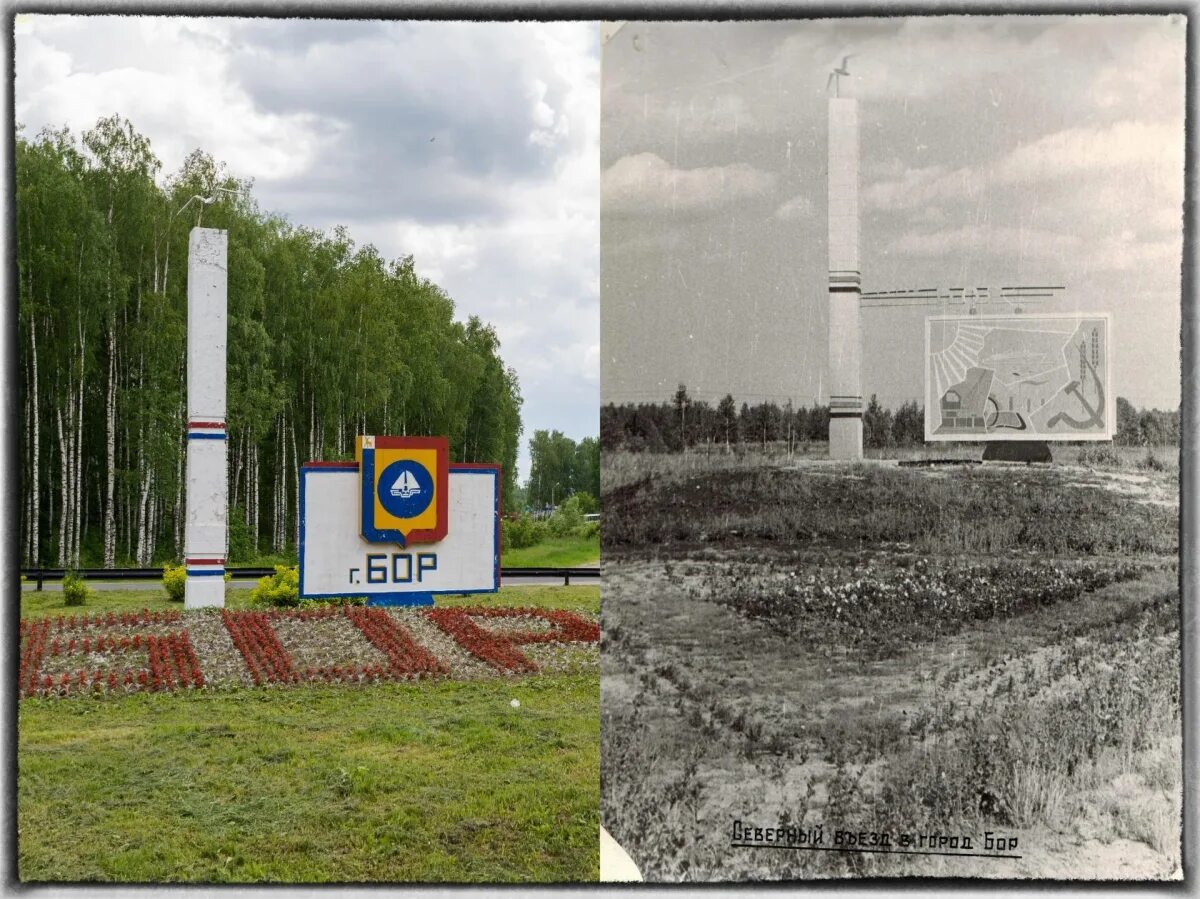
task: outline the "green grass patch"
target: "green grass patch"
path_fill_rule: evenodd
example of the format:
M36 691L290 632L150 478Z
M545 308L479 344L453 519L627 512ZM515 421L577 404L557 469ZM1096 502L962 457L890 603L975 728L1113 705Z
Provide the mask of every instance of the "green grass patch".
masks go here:
M21 592L20 617L27 618L104 612L139 611L144 608L152 611L170 609L183 611L183 603L169 601L165 592L161 589L98 591L86 606L67 607L60 591L25 591ZM439 596L436 601L437 606L481 605L564 609L599 613L599 589L594 586L532 586L503 586L498 593ZM226 592L226 607L232 609L250 608L250 590L229 587Z
M478 606L529 607L549 609L561 609L600 614L600 592L598 587L585 585L557 586L527 585L504 587L496 594L472 594L457 596L438 596L435 605L448 607L469 605Z
M24 700L18 708L18 874L25 881L357 882L362 881L589 881L598 877L599 731L599 674L409 684L137 695L98 701L90 697ZM493 594L438 598L438 605L501 605L600 611L596 586L512 586ZM62 593L22 593L22 617L142 609L181 608L158 589L101 592L83 609L64 607ZM230 589L228 607L246 607L250 591Z
M21 591L20 618L39 618L47 616L82 614L92 615L98 612L139 611L146 608L152 611L172 609L183 612L184 604L170 600L160 584L148 582L145 589L119 590L97 590L84 606L65 606L63 593L57 590ZM233 609L249 607L249 589L229 588L226 592L226 607Z
M101 702L89 698L23 701L19 708L18 780L19 876L26 881L353 882L366 881L594 881L598 873L599 742L598 674L501 680L386 685L362 689L248 690L225 694L138 695Z
M574 567L600 562L600 540L598 534L590 538L575 536L549 538L533 546L518 549L504 550L501 561L504 567Z

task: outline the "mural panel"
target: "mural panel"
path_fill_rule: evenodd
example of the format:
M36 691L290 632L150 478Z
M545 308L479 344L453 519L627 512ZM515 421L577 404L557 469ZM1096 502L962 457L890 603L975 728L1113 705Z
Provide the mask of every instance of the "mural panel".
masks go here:
M934 316L926 319L925 438L929 441L1064 440L1111 440L1115 429L1115 400L1110 381L1110 319L1107 313Z

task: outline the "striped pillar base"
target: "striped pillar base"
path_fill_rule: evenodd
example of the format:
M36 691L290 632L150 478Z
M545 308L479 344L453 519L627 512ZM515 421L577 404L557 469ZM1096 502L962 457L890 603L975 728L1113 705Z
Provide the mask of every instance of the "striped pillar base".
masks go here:
M221 558L190 558L185 558L186 585L185 608L223 607L225 592L225 560Z
M184 547L185 551L185 609L224 607L225 589L225 572L227 446L225 421L215 417L192 417L187 422L188 452L187 457L188 503Z

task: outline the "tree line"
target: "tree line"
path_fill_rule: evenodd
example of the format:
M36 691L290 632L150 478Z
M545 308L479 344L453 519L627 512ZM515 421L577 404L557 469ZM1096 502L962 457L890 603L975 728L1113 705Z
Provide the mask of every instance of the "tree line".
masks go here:
M729 393L715 405L691 397L682 383L668 402L609 404L602 405L600 418L601 446L605 452L620 449L661 453L703 446L760 446L785 442L790 450L795 444L828 441L829 409L828 405L798 406L768 402L739 404ZM924 408L915 401L907 401L894 410L883 407L873 394L863 410L863 446L878 449L915 446L924 443ZM1120 445L1155 446L1178 444L1180 437L1179 410L1136 410L1127 399L1117 398L1117 427L1114 442Z
M144 565L181 557L184 516L186 285L188 233L196 223L228 230L228 400L230 559L288 553L298 538L298 468L305 460L352 458L356 433L448 435L453 460L499 462L504 472L504 496L513 497L522 403L516 372L503 362L495 330L476 317L456 321L454 303L439 286L416 274L412 257L385 260L373 246L356 246L343 227L324 234L260 210L251 193L252 183L234 178L210 155L198 149L165 179L148 139L114 115L77 138L65 129L47 129L29 139L18 126L15 157L21 387L22 560L28 565ZM179 212L193 196L215 198L210 205L195 202Z
M536 509L557 505L573 494L587 494L594 499L600 495L600 443L595 437L587 437L577 442L558 431L536 430L529 442L531 467L523 498L525 506Z

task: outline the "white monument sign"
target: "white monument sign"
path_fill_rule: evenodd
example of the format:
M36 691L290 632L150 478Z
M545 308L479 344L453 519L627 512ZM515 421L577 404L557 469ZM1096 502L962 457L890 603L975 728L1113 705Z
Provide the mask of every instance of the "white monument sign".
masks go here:
M493 465L448 465L445 535L434 542L407 540L399 534L395 543L366 539L362 531L374 532L369 523L364 527L364 494L359 463L313 462L301 468L300 598L307 599L366 596L372 605L429 605L435 595L497 591L500 583L499 499L500 467ZM372 478L367 492L403 493L403 476L393 476L381 470L382 479Z
M186 575L185 608L224 606L224 581L227 528L226 352L227 338L227 231L198 227L191 230L189 244L188 281L186 511L184 549Z

